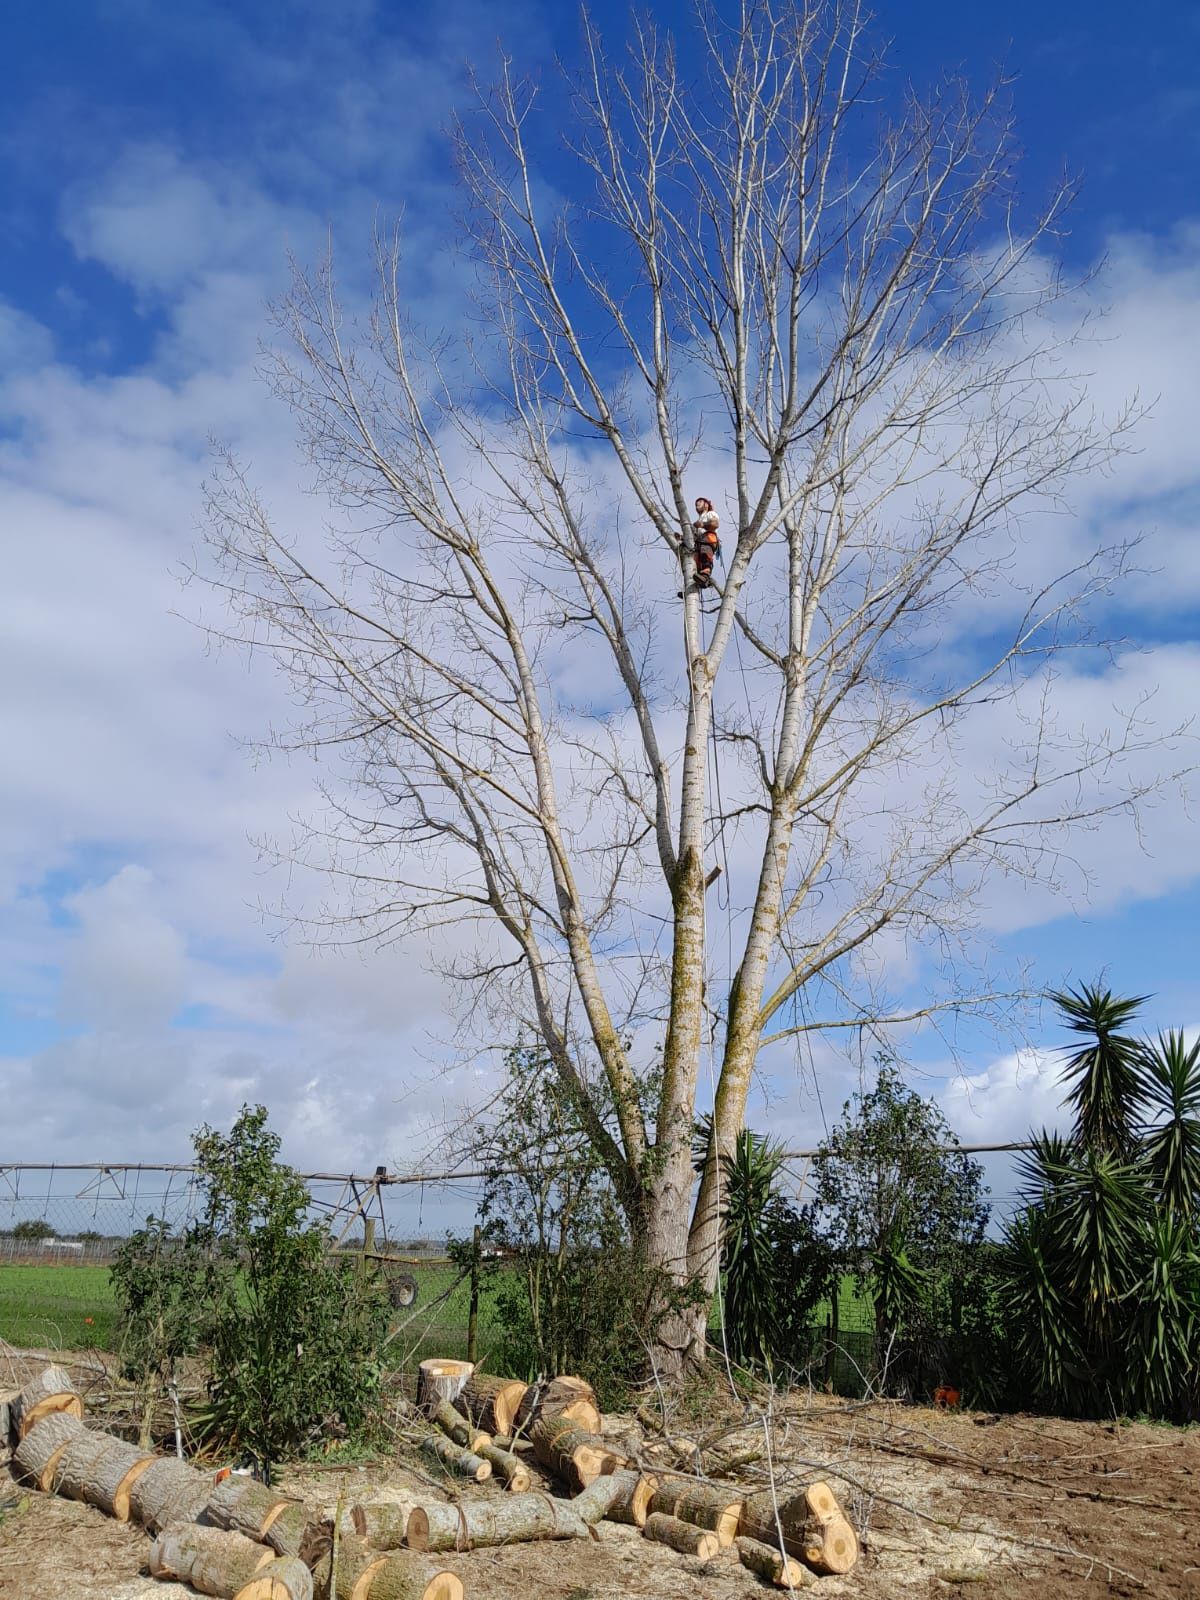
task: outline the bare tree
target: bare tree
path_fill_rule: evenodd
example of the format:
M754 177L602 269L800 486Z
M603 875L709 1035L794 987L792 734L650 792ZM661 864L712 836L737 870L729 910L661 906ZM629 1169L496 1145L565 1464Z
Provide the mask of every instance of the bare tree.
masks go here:
M887 933L953 956L971 950L978 892L999 871L1053 884L1073 831L1136 803L1161 781L1141 707L1097 732L1072 730L1056 715L1055 657L1088 641L1087 604L1122 574L1124 552L1097 549L1050 578L1028 544L1073 477L1100 470L1123 445L1131 416L1097 421L1071 364L1077 333L1051 252L1067 189L1022 227L1011 189L1012 133L994 92L977 103L953 83L885 118L856 0L748 0L729 18L697 11L698 81L685 83L672 43L643 25L619 67L586 25L582 73L571 89L574 191L566 201L534 161L555 131L534 89L505 68L457 134L468 243L480 289L466 332L425 339L408 319L398 240L378 246L378 302L361 328L345 322L329 265L298 277L278 319L291 344L272 369L347 529L323 563L274 523L241 471L228 462L210 496L216 582L243 626L230 630L279 657L308 713L293 741L343 758L327 819L310 837L347 892L332 920L349 936L389 939L447 926L473 929L473 957L454 966L470 1004L532 1028L579 1105L648 1259L674 1282L716 1282L719 1151L733 1145L760 1050L802 1029L882 1016L861 997L861 962ZM707 609L695 583L691 497L710 494L725 514L727 559ZM705 907L717 846L730 850L732 969L718 987L709 959ZM676 1369L703 1345L704 1307L664 1316L655 1351L662 1371ZM713 1145L697 1195L689 1149L707 1040L714 1057ZM982 718L996 730L992 764L957 759Z

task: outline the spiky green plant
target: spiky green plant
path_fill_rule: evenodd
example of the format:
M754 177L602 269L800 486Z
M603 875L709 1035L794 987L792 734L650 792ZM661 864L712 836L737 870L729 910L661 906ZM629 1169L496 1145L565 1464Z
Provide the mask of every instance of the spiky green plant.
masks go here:
M1140 1064L1143 1090L1150 1107L1151 1121L1144 1134L1145 1159L1162 1203L1173 1216L1194 1216L1200 1199L1200 1039L1188 1049L1182 1032L1171 1030L1143 1048Z
M1074 1109L1078 1142L1092 1150L1127 1157L1136 1149L1138 1134L1137 1108L1142 1092L1140 1067L1141 1045L1124 1031L1147 997L1120 998L1095 984L1050 994L1066 1026L1084 1041L1067 1056L1062 1076L1071 1085L1063 1103Z

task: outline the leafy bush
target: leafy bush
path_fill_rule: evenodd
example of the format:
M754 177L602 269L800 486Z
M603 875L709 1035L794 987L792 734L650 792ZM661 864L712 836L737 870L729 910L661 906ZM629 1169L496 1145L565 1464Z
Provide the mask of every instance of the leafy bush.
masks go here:
M209 1405L193 1420L201 1436L254 1457L269 1481L272 1465L297 1451L335 1419L340 1432L359 1426L378 1388L388 1300L381 1284L356 1272L354 1262L331 1257L325 1232L308 1220L309 1193L294 1171L278 1162L279 1138L268 1130L266 1109L243 1107L228 1136L205 1126L193 1138L203 1208L196 1222L175 1240L163 1223L152 1220L123 1248L112 1274L127 1322L126 1365L134 1373L168 1375L179 1357L201 1349L208 1364Z

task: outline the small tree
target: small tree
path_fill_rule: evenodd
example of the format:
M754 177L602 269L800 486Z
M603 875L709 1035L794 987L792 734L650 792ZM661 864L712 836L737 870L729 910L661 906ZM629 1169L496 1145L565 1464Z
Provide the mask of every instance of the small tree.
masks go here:
M617 1398L644 1360L650 1285L646 1274L637 1265L625 1222L607 1174L583 1126L578 1108L537 1049L516 1047L506 1057L509 1085L495 1118L477 1129L473 1149L488 1170L478 1214L485 1241L499 1253L490 1258L503 1337L501 1365L528 1376L573 1370L585 1374L603 1399Z
M176 1239L167 1220L151 1217L119 1247L110 1270L123 1328L121 1351L122 1370L126 1377L146 1385L147 1397L142 1419L141 1444L148 1445L152 1438L156 1395L175 1382L177 1365L182 1358L196 1353L208 1336L208 1307L203 1291L206 1269L206 1251L197 1230L189 1230Z
M821 1148L815 1162L816 1197L825 1229L847 1270L852 1272L873 1306L876 1364L894 1363L911 1384L965 1376L966 1333L977 1339L986 1311L986 1254L982 1248L990 1210L981 1167L958 1148L958 1141L936 1104L909 1089L894 1062L880 1057L875 1087L845 1103L841 1120Z
M33 1219L25 1219L17 1223L12 1230L12 1237L17 1240L36 1241L57 1237L57 1231L46 1219L37 1218Z

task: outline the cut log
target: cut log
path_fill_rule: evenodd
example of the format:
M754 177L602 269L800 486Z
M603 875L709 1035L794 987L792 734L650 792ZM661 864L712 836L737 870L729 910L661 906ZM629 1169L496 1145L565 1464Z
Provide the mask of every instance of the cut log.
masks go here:
M473 1363L442 1358L424 1360L419 1364L417 1390L417 1406L429 1416L440 1400L445 1400L453 1406L474 1370Z
M518 1380L507 1379L473 1371L462 1390L458 1402L460 1409L465 1407L471 1418L479 1427L493 1435L510 1435L520 1405L529 1386Z
M238 1532L260 1543L267 1544L280 1556L299 1556L311 1532L314 1521L302 1505L251 1478L232 1474L212 1489L206 1507L207 1518L218 1526Z
M314 1582L317 1593L331 1600L463 1600L464 1591L462 1581L451 1572L437 1570L423 1555L406 1549L382 1554L361 1539L351 1535L338 1541L336 1577L333 1573L333 1553L323 1557L314 1570Z
M585 1489L597 1478L625 1465L624 1459L612 1452L602 1438L578 1425L572 1418L563 1413L555 1417L541 1416L533 1426L531 1437L537 1460L574 1491Z
M5 1463L11 1458L11 1446L16 1442L13 1437L12 1408L13 1402L19 1398L20 1389L0 1389L0 1465Z
M195 1523L171 1523L160 1532L150 1550L149 1569L152 1576L162 1579L178 1579L205 1594L231 1600L244 1591L256 1573L276 1559L273 1552L237 1533Z
M256 1573L247 1584L236 1593L235 1600L312 1600L314 1589L312 1574L307 1566L295 1556L285 1556L271 1560Z
M841 1575L851 1571L858 1560L859 1550L857 1536L847 1517L839 1516L831 1518L811 1519L806 1525L801 1536L802 1559L818 1573Z
M514 1431L531 1435L534 1425L542 1418L569 1417L588 1432L597 1432L600 1426L601 1416L594 1391L584 1380L576 1377L562 1376L547 1382L530 1385L517 1410L513 1425Z
M156 1533L170 1523L194 1521L206 1508L212 1489L211 1479L185 1462L173 1457L158 1457L132 1483L129 1494L130 1519L139 1523L152 1533Z
M460 1551L524 1541L589 1537L589 1527L570 1501L558 1500L544 1494L534 1493L458 1505L436 1504L415 1507L407 1520L406 1541L410 1549L421 1551Z
M342 1536L357 1536L376 1552L400 1548L405 1542L409 1516L416 1502L407 1503L386 1503L351 1506L344 1514L341 1525Z
M717 1534L666 1514L652 1513L648 1517L643 1530L644 1536L656 1542L662 1543L681 1553L697 1556L705 1561L718 1554L721 1548Z
M754 1495L745 1502L738 1533L777 1546L781 1527L784 1550L822 1573L843 1573L853 1569L859 1553L857 1536L828 1483L817 1480L778 1504L778 1528L776 1521L776 1503L769 1491Z
M727 1548L737 1535L744 1508L744 1500L732 1498L728 1488L700 1483L687 1479L671 1479L655 1492L649 1506L650 1514L668 1515L715 1533L718 1537L722 1548Z
M766 1581L782 1588L797 1589L813 1584L815 1578L800 1561L784 1554L777 1548L747 1537L739 1536L735 1541L738 1554L741 1563Z
M641 1474L632 1469L618 1469L612 1473L596 1479L591 1486L573 1498L572 1503L589 1524L596 1520L589 1513L594 1506L602 1504L605 1508L597 1514L608 1520L643 1528L649 1512L650 1502L658 1487L658 1480L652 1474Z
M60 1412L67 1412L82 1419L83 1407L81 1398L75 1391L68 1373L58 1365L50 1365L23 1387L9 1403L10 1425L19 1443L43 1417Z
M71 1412L60 1412L44 1416L26 1435L16 1448L14 1462L22 1477L47 1493L50 1489L59 1458L68 1444L85 1430L81 1420Z
M156 1458L105 1432L90 1436L100 1442L95 1448L81 1436L70 1443L60 1460L51 1485L64 1497L84 1501L120 1521L128 1521L130 1516L130 1493L135 1482L150 1466Z
M482 1483L492 1476L491 1464L469 1451L463 1449L440 1435L430 1435L422 1440L422 1448L447 1468L460 1475Z
M492 1444L492 1436L478 1428L447 1401L439 1400L430 1412L430 1418L450 1440L461 1447L478 1454L482 1445Z
M525 1492L530 1488L532 1476L528 1468L513 1454L497 1447L493 1442L480 1446L477 1450L477 1454L492 1466L494 1475L502 1481L508 1490L514 1492Z

